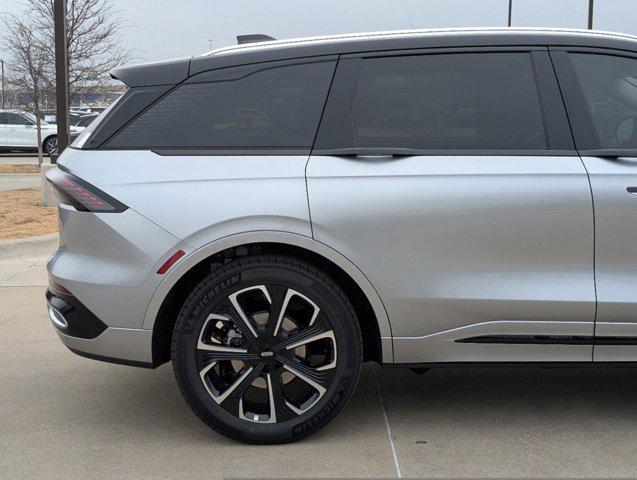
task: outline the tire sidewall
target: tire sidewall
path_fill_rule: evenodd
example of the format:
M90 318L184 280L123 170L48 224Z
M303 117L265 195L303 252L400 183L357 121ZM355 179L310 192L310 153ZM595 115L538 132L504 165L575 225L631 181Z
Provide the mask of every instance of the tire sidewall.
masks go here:
M358 380L362 354L359 328L351 306L340 289L323 275L311 267L306 270L287 262L268 264L239 261L220 272L214 272L200 283L183 307L176 324L173 339L173 363L180 387L194 410L209 425L227 435L245 441L262 443L291 441L302 437L320 428L331 420L345 404L351 395ZM297 418L274 424L260 424L240 419L227 412L213 400L200 380L196 358L196 346L200 330L210 311L222 300L239 290L253 286L266 284L281 285L291 288L313 300L329 319L336 338L337 364L334 379L321 399L307 412Z
M44 143L44 147L43 149L46 154L52 154L54 150L52 150L48 148L49 142L55 139L57 139L57 136L53 135L55 136L51 136L45 139Z

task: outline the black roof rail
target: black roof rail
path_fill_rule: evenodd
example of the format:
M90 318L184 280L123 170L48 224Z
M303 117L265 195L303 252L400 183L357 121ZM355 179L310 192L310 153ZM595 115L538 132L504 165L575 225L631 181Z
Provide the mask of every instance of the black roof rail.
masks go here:
M261 34L249 34L247 35L239 35L236 37L239 45L244 44L253 43L277 40L269 35Z

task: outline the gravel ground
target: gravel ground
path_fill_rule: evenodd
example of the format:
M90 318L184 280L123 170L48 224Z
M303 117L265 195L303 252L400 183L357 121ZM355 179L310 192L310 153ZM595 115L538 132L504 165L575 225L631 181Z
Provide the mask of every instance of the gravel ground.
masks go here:
M40 188L35 188L25 189L0 191L0 240L12 238L20 238L43 235L48 233L52 233L58 230L58 222L57 207L45 207L40 205Z

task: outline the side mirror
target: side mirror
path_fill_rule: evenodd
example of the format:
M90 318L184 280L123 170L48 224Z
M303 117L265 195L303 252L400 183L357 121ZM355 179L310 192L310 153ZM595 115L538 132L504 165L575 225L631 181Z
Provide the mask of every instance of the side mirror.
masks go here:
M631 116L623 120L618 126L616 132L617 139L621 142L624 142L632 139L635 131L635 117Z

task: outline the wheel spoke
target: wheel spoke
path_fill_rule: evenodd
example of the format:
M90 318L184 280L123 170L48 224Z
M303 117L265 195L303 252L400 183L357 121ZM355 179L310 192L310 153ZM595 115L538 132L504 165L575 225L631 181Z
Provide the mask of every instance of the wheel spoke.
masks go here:
M284 287L273 286L269 286L269 290L271 295L272 300L268 316L268 322L266 326L266 335L276 335L280 326L280 324L283 318L285 308L287 304L286 295L289 290Z
M268 373L265 375L266 379L268 394L269 412L267 421L261 421L253 419L246 417L243 407L243 398L241 397L239 401L239 418L246 420L261 423L276 423L277 419L275 403L273 395L274 395L272 381L272 375Z
M246 352L235 352L215 351L211 351L208 350L204 351L200 351L201 357L204 363L212 362L227 361L242 361L245 363L258 361L260 358L257 354L253 354Z
M298 343L302 344L306 338L307 339L325 332L324 328L318 324L312 326L295 333L283 341L276 345L276 349L282 349L286 348L290 345Z
M319 333L302 338L293 343L286 346L286 349L289 350L294 349L300 346L306 345L311 343L317 341L324 339L330 339L332 343L333 358L330 363L316 368L317 371L322 371L331 369L335 368L337 360L337 356L336 341L333 331L331 330L325 332Z
M288 289L285 296L278 316L275 328L273 334L276 335L278 334L283 320L285 316L286 311L291 299L296 296L299 297L309 304L313 309L313 313L308 326L312 326L316 320L320 312L320 308L311 300L305 296L294 290Z
M222 360L254 360L258 359L258 356L253 354L249 354L247 349L217 344L206 343L204 337L210 322L215 321L231 322L229 318L225 316L216 314L210 314L202 326L197 345L197 351L207 354L205 355L209 362L212 359L219 361Z
M240 398L245 390L260 373L264 365L259 365L255 367L250 367L222 392L216 395L209 387L205 377L209 370L213 368L218 362L215 361L211 363L200 372L200 377L208 392L216 403L220 404L225 401L228 397L232 396L236 398Z
M238 317L247 328L249 333L250 333L254 339L258 336L257 332L252 323L248 318L246 314L241 306L238 301L237 297L242 294L254 290L258 290L262 291L269 303L272 303L272 300L268 291L264 285L260 285L258 286L250 287L241 290L229 296L228 299Z
M313 372L307 367L297 364L292 365L291 362L287 362L282 366L286 370L315 389L318 394L317 398L309 405L307 405L302 409L292 404L286 400L284 400L287 407L298 415L300 415L316 404L323 396L328 389L323 384L328 385L331 378L331 376L320 374Z
M278 357L282 359L283 368L300 378L318 390L322 389L325 390L327 385L328 385L332 375L330 371L320 371L315 368L309 367L297 361L285 359L282 357Z
M272 397L277 418L279 422L287 420L294 417L298 414L293 405L290 404L285 398L283 390L283 382L281 376L281 372L277 372L272 375L272 386L273 390Z

